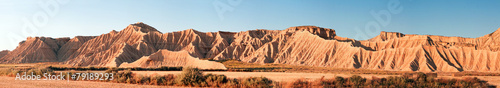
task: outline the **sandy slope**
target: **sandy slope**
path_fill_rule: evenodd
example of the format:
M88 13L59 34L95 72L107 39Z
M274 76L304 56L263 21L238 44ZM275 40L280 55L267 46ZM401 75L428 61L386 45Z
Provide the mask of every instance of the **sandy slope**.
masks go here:
M197 58L191 57L186 51L182 51L174 52L166 50L161 50L157 52L152 54L153 55L143 57L134 62L130 64L126 62L121 65L120 67L149 67L166 66L172 67L179 66L187 66L194 67L202 69L226 69L226 68L223 64L211 61L205 60L200 60Z

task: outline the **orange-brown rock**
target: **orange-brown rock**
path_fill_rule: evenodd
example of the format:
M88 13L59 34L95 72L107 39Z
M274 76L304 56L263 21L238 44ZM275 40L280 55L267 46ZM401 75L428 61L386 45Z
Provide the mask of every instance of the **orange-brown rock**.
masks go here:
M78 36L72 39L64 38L59 39L45 38L29 38L14 50L0 59L1 63L28 63L53 61L75 66L99 66L122 67L148 67L171 66L190 66L208 69L225 69L224 65L211 61L202 60L198 58L212 58L216 60L224 60L233 59L251 63L272 63L342 68L375 69L398 71L423 71L427 72L434 71L442 72L475 71L496 72L500 71L500 29L490 34L476 38L451 37L428 35L416 35L393 32L382 32L374 38L360 41L348 38L337 36L335 30L313 26L303 26L291 27L284 30L267 30L261 29L238 32L200 32L193 29L168 33L161 33L154 28L143 23L135 23L118 32L114 31L98 36Z
M28 37L26 41L20 42L19 46L15 49L7 54L7 55L3 56L0 60L1 63L27 63L46 62L57 62L57 59L56 54L61 46L65 44L69 39L70 38L57 38L55 39L47 37Z
M71 53L66 53L66 55L61 56L63 61L65 59L64 63L75 66L102 66L115 67L119 66L122 62L131 62L135 61L141 57L149 54L155 50L150 48L151 46L146 45L142 40L144 39L143 36L151 32L158 32L157 30L145 24L141 23L132 24L127 27L120 32L112 31L109 33L101 35L86 41L83 39L84 43L76 50ZM64 58L66 56L69 58Z
M0 58L1 58L6 55L11 51L7 50L2 50L4 51L0 51Z
M225 36L217 35L221 32L213 33L203 33L193 30L188 30L163 34L152 27L143 23L137 23L130 25L120 32L112 31L112 32L95 37L76 37L68 42L67 48L65 44L61 50L66 50L67 52L58 53L58 58L66 64L77 66L98 66L119 67L123 63L130 63L138 61L142 57L153 55L160 50L165 50L176 51L185 50L186 56L182 56L169 58L161 58L166 60L170 63L184 64L175 66L180 66L187 65L185 61L196 61L194 57L198 57L203 58L205 54L210 54L223 49L225 45L229 44L221 37L229 37ZM163 65L159 62L160 64L152 63L148 65L134 65L132 66L153 67L158 67ZM223 65L219 63L223 68L219 67L215 68L207 67L211 69L226 69ZM190 60L178 60L181 59L186 59L186 58ZM133 65L129 65L124 67L129 67ZM165 65L168 66L173 66L173 65Z

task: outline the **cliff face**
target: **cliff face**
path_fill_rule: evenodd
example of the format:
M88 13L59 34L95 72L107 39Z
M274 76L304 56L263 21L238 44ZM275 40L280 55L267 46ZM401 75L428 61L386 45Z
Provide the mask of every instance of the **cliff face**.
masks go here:
M9 53L11 51L5 50L1 51L0 52L0 58L1 58Z
M335 30L331 29L312 26L305 26L291 27L284 30L253 30L238 32L201 32L191 29L168 33L161 33L154 28L143 23L135 23L118 32L114 31L98 36L78 36L71 39L67 38L52 39L43 37L29 38L14 50L10 52L0 59L0 63L23 63L46 62L61 62L75 66L99 66L122 67L148 67L171 66L192 66L207 69L226 69L222 64L210 61L201 60L197 58L212 58L216 60L224 60L233 59L251 63L273 63L341 68L352 68L375 69L402 71L437 71L446 72L469 71L500 71L500 52L500 29L483 37L473 38L451 37L427 35L411 35L394 32L382 32L377 36L371 39L361 41L337 36Z
M26 41L21 42L17 48L2 57L0 60L3 63L26 63L47 62L56 62L57 60L56 54L61 46L65 44L69 39L70 38L56 38L56 39L44 37L28 37Z

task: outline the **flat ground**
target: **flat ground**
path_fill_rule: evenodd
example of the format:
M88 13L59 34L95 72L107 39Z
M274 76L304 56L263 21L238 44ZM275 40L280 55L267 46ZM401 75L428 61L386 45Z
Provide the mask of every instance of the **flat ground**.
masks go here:
M168 86L160 86L146 85L130 84L120 83L102 82L82 81L77 81L57 80L15 80L15 77L10 77L0 76L0 84L2 88L72 88L76 87L81 88L161 88L170 87ZM176 88L178 88L177 85Z

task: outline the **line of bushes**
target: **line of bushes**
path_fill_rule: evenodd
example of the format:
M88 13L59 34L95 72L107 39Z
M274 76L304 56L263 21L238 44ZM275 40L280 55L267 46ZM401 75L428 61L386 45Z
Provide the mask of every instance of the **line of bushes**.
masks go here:
M458 80L459 79L437 79L431 76L427 76L427 75L423 73L419 73L414 75L417 75L413 77L403 76L393 76L385 78L380 78L374 77L369 80L360 76L355 75L347 78L341 77L337 77L330 79L326 79L322 78L318 80L312 81L308 81L303 79L299 79L285 84L286 88L306 88L315 87L332 88L337 87L335 88L341 87L339 88L346 87L354 87L358 88L360 87L365 88L363 87L371 88L375 87L376 88L410 88L414 87L423 88L442 88L440 87L449 88L481 88L496 87L488 84L486 81L475 78L477 77L471 78L470 77Z
M468 76L500 76L500 73L495 73L481 72L457 72L455 73L451 73L451 76L455 77Z
M182 67L171 67L164 66L160 67L152 67L148 68L140 67L120 68L114 68L112 69L119 70L125 70L129 69L133 71L182 71ZM110 69L109 67L91 67L93 66L87 67L55 67L49 66L47 67L53 70L60 71L74 70L77 71L86 71L90 70L95 71L104 71ZM204 69L201 71L225 71L227 70L217 69Z
M114 68L117 70L124 70L129 69L135 71L181 71L182 69L182 67L168 67L162 66L164 67L150 68L137 67L127 68ZM93 66L89 67L55 67L49 66L48 68L59 71L71 70L80 71L85 71L89 70L98 71L102 71L110 69L111 68L105 67L91 67Z
M228 70L226 71L233 72L285 72L290 69L293 69L291 68L274 67L256 67L254 68L228 68Z
M45 67L35 67L27 69L22 69L8 68L0 69L0 76L7 76L14 77L18 74L16 73L23 74L25 71L28 75L29 72L29 74L33 73L33 75L43 75L45 73L55 74L52 69Z
M22 71L11 68L3 68L5 69L0 69L0 75L3 76L11 76L11 77L16 75L16 74L21 72Z
M254 87L263 88L268 88L273 87L273 81L267 78L263 77L259 77L239 78L240 79L234 78L229 78L224 75L208 74L203 75L203 73L197 68L185 67L187 68L183 68L182 73L176 76L172 74L165 75L161 76L159 75L145 76L134 74L129 70L119 72L115 70L111 69L105 72L112 72L116 74L115 76L116 80L111 81L113 82L122 83L136 84L155 85L177 86L181 86L204 87L210 87L239 88L243 87L250 88L256 88Z

